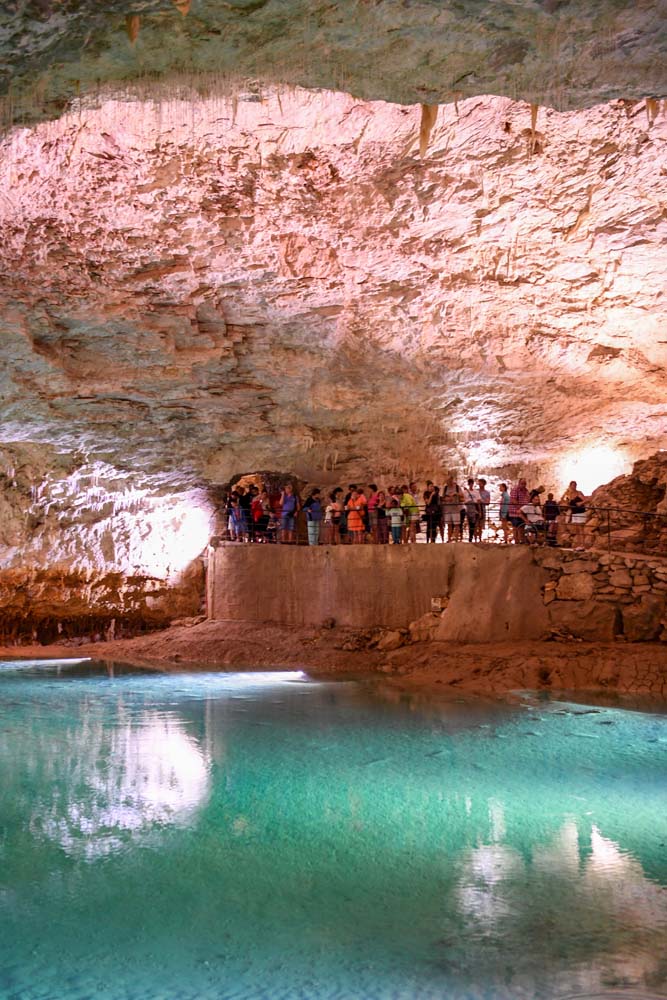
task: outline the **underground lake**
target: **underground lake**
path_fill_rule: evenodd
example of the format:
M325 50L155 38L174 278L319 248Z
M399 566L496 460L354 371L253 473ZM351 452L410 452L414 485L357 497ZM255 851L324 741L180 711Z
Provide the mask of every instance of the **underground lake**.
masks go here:
M15 1000L116 1000L433 998L489 1000L667 996L667 708L536 697L529 692L504 701L415 696L380 683L319 681L296 673L166 673L94 661L31 661L0 662L0 997Z

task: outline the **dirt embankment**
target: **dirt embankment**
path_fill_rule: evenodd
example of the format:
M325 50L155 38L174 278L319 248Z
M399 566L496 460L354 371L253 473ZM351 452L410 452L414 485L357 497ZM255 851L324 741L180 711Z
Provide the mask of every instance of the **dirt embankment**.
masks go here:
M25 646L0 649L0 656L11 658L91 657L96 659L153 665L158 669L239 669L276 668L301 669L317 675L340 676L379 674L410 688L456 689L491 694L523 689L599 691L648 694L667 701L667 649L664 643L525 642L472 644L430 641L410 641L408 633L352 630L333 627L310 628L214 621L203 621L174 626L162 631L129 639L77 646Z

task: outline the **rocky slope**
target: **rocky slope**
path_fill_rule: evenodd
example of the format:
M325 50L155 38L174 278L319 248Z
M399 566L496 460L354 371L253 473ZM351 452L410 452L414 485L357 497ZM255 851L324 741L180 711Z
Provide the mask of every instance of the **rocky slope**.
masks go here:
M616 477L609 483L601 486L592 494L589 506L587 533L591 543L628 552L667 553L667 452L662 451L635 463L630 474Z

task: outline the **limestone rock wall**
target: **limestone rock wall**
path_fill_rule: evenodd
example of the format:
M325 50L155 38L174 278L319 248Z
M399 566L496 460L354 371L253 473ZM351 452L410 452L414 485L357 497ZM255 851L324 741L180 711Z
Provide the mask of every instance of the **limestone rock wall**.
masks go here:
M205 570L201 561L193 561L175 583L170 583L163 578L92 569L87 572L67 570L56 566L0 569L0 644L53 643L76 645L129 635L164 626L178 617L198 616L203 609L202 603L205 581Z
M167 482L159 489L144 478L99 462L87 463L82 456L57 454L53 448L31 444L0 446L0 642L81 638L158 626L175 617L200 613L204 595L204 568L201 558L212 530L215 515L205 490L172 493Z
M424 154L420 154L420 107L368 103L346 94L268 89L219 98L188 91L171 101L84 99L60 120L9 132L0 145L0 471L0 567L34 573L47 567L83 580L144 580L144 597L173 586L205 546L217 511L210 495L235 475L267 467L319 485L442 475L449 467L514 477L520 470L558 492L572 476L574 464L603 454L596 483L666 444L666 357L662 301L667 271L667 116L657 103L619 101L565 114L502 98L473 98L439 109ZM65 614L64 604L53 597L53 620ZM120 604L104 598L104 615L115 614Z
M619 476L594 491L590 500L586 531L597 544L627 551L667 553L667 452L662 451L635 463L630 474Z

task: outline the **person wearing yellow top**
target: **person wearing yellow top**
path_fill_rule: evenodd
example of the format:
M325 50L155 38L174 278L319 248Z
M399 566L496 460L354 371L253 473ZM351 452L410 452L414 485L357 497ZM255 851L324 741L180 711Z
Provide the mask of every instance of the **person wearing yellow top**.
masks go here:
M419 519L419 508L417 500L409 490L407 485L402 485L401 490L400 508L401 506L404 516L404 541L412 543L416 542L416 535L417 523Z

